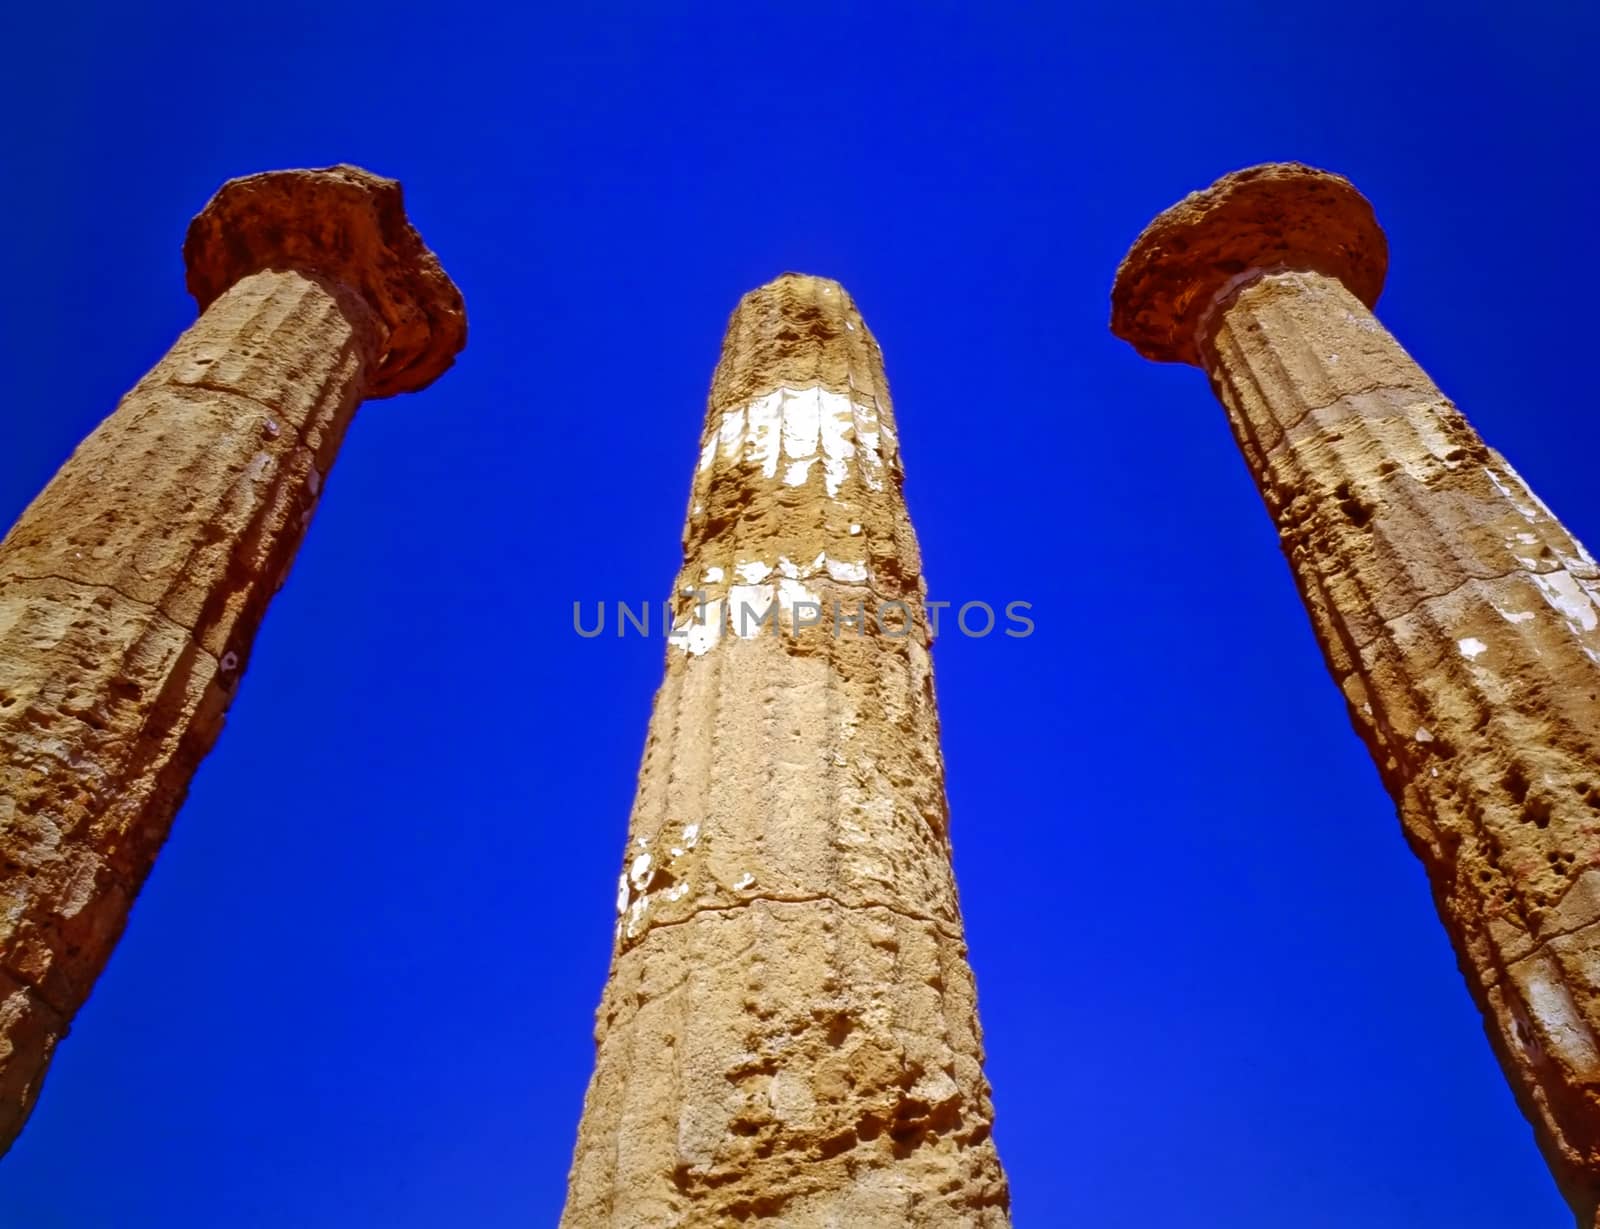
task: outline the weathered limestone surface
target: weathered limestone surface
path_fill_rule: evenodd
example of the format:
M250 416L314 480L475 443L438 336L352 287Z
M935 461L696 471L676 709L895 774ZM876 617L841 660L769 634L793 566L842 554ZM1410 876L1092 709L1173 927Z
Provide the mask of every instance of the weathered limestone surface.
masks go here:
M0 544L0 1058L0 1152L9 1147L30 1112L51 1056L110 954L196 768L219 731L266 606L286 574L351 416L362 399L420 387L442 372L465 339L460 296L404 220L398 184L352 167L254 175L225 185L192 226L184 251L202 315L76 451Z
M796 1229L889 1225L984 1227L1008 1225L1008 1192L991 1137L992 1111L953 875L920 560L901 494L902 470L880 351L843 287L824 279L788 275L746 296L732 317L712 389L676 588L677 630L650 728L618 891L615 956L597 1022L598 1063L587 1096L562 1224L570 1229L737 1225L759 1218Z
M1266 503L1327 660L1431 880L1436 901L1498 1058L1581 1225L1594 1223L1600 1190L1600 568L1370 313L1386 266L1384 241L1366 201L1340 177L1288 164L1258 168L1225 178L1156 219L1127 256L1113 294L1113 330L1153 359L1196 363L1206 369Z

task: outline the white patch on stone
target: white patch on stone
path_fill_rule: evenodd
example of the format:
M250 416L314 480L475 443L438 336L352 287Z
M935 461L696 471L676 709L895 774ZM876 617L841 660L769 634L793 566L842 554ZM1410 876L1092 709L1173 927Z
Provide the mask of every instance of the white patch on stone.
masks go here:
M653 875L652 866L653 859L649 853L642 853L634 858L628 872L628 879L636 889L642 892L646 889Z
M1492 468L1485 466L1484 471L1497 490L1525 520L1533 523L1537 521L1537 513L1534 507L1519 500L1518 497ZM1512 469L1507 465L1508 475L1524 488L1524 493L1532 500L1532 495Z
M1509 612L1496 608L1501 617L1510 623L1517 624L1532 620L1535 616L1534 611L1525 611Z
M698 471L703 473L711 467L714 461L720 436L714 434L703 446L698 466ZM725 416L723 422L727 422Z
M1535 510L1547 520L1560 525L1553 513L1515 468L1501 458L1507 474L1520 488ZM1592 569L1596 566L1595 561L1580 543L1572 538L1572 543L1576 552L1575 560L1582 565ZM1570 561L1557 547L1556 552L1565 566ZM1536 518L1529 511L1523 511L1523 515L1532 522Z
M1600 572L1600 566L1582 543L1575 538L1570 538L1575 553L1571 561L1562 556L1564 566L1571 567L1574 562L1584 570L1591 573ZM1559 557L1562 553L1557 551Z
M852 523L849 527L849 533L852 535L859 535L862 528L860 524Z
M777 570L784 577L790 579L805 579L811 577L821 570L825 568L828 562L828 557L825 551L820 553L811 563L803 565L796 564L786 556L780 556Z
M820 597L806 587L800 580L784 576L777 584L777 597L780 607L780 612L790 613L797 602L806 602L811 603L820 609L822 605Z
M718 566L712 566L705 569L705 583L721 583L725 578L724 569Z
M763 561L748 561L737 564L735 570L743 582L748 585L756 585L766 579L773 569Z
M1428 743L1434 740L1433 736L1430 731L1423 727L1419 727L1415 733L1414 737L1416 742L1423 743Z
M780 458L787 458L782 480L789 485L803 485L809 478L814 461L821 457L828 496L836 497L854 462L865 484L880 490L877 409L855 402L852 396L838 394L817 386L803 388L782 387L740 409L724 411L717 436L726 458L736 457L743 445L745 462L759 466L765 477L776 477ZM709 467L709 454L702 454L702 468Z
M1488 646L1476 638L1468 637L1458 641L1458 646L1461 653L1470 660L1475 658L1487 651Z
M689 887L688 882L680 882L676 887L669 889L662 894L665 899L669 901L677 901L687 894Z
M867 578L867 568L864 562L849 562L830 558L825 560L827 573L833 580L843 583L864 583Z
M1557 542L1545 542L1550 551L1565 569L1592 576L1600 568L1581 542L1562 531L1556 516L1521 475L1501 458L1502 464L1506 464L1507 478L1516 485L1526 502L1517 502L1517 495L1490 473L1490 480L1531 524L1537 525L1542 520L1554 526L1554 538L1565 538L1571 548L1571 553ZM1531 534L1518 534L1517 538L1529 547L1540 540Z
M746 872L732 885L735 890L742 890L754 884L756 879L753 874Z
M720 638L724 621L724 599L718 598L705 603L703 607L698 604L674 625L673 638L681 647L685 654L696 656L702 655L714 647Z
M1586 1075L1596 1066L1597 1055L1593 1036L1577 1011L1567 987L1542 967L1529 975L1525 982L1526 999L1529 1011L1538 1022L1549 1041L1549 1048L1562 1057L1582 1075Z
M322 480L322 474L313 466L309 471L306 480L306 485L310 494L314 497L319 493Z
M860 476L870 490L879 491L883 489L881 474L883 462L878 453L878 433L879 419L875 396L873 408L852 402L855 439L861 454Z
M626 912L630 896L628 876L625 872L619 875L616 903L617 912L619 916Z
M635 937L639 926L642 922L651 900L648 896L642 896L631 905L628 915L625 930L628 939Z
M745 584L731 586L728 593L728 615L729 625L733 633L743 639L749 639L768 631L770 625L765 619L775 597L774 585L768 584Z
M824 396L831 396L818 386L801 390L782 389L782 441L784 454L791 459L813 458L817 454Z
M844 480L849 472L849 464L855 455L855 445L850 437L855 427L855 406L852 398L833 395L823 408L820 420L820 427L824 465L825 484L829 497L836 497Z
M769 479L776 476L781 440L782 400L785 390L781 389L750 404L746 411L748 421L745 452L746 463L759 466L764 476Z
M686 848L692 849L697 842L701 826L697 823L692 823L685 826L683 830L683 841Z
M717 438L724 459L731 460L737 457L744 434L745 426L745 410L741 407L723 411Z
M1539 588L1547 603L1565 617L1574 631L1593 631L1600 623L1593 594L1564 570L1551 573L1534 573L1530 577Z

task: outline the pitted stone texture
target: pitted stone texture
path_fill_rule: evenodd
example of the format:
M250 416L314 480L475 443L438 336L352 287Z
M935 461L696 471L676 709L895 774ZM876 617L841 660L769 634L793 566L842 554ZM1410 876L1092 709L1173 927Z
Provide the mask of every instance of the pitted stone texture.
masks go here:
M449 368L466 341L466 316L460 293L406 218L401 184L353 166L339 165L322 169L267 172L227 181L191 224L184 246L189 288L203 310L239 280L263 270L293 270L349 286L366 300L383 327L380 355L366 396L377 398L422 389Z
M1309 267L1256 274L1228 290L1202 338L1199 353L1271 515L1328 664L1398 809L1407 838L1426 866L1440 912L1493 1046L1562 1188L1584 1225L1592 1223L1600 1193L1600 783L1600 569L1499 454L1489 447L1368 310L1377 282L1343 283ZM1201 219L1204 243L1225 244L1214 219Z
M248 276L216 301L75 452L0 544L0 753L8 773L0 790L0 971L18 983L7 1003L14 1036L0 1060L0 1147L8 1146L26 1119L52 1050L105 964L198 765L217 735L266 607L287 571L362 390L376 332L364 303L347 291L286 271Z
M1006 1188L987 1142L992 1116L964 947L936 926L883 908L847 908L827 899L793 902L754 898L742 907L702 911L680 925L660 926L618 958L599 1017L599 1063L585 1112L585 1129L622 1146L579 1148L565 1223L721 1226L760 1220L801 1227L909 1225L963 1228L1006 1224Z
M250 275L217 301L73 454L8 535L0 552L0 585L13 578L57 576L113 590L159 611L189 632L220 661L231 652L241 665L260 615L290 561L363 389L364 367L376 339L369 314L356 296L294 273L272 272Z
M0 800L4 877L0 881L0 967L30 987L64 1019L87 995L166 829L161 816L176 808L185 783L220 727L229 687L213 655L198 647L188 630L111 588L48 578L7 580L0 587L0 752L9 773Z
M691 498L676 600L679 628L654 710L618 886L615 960L597 1028L598 1053L569 1184L566 1229L624 1225L734 1226L758 1218L796 1227L891 1224L986 1227L1007 1225L1008 1193L990 1135L992 1114L953 874L919 555L901 495L902 471L880 351L838 283L789 274L744 298L732 319L713 386ZM727 621L729 603L782 619L754 629ZM877 604L903 601L906 617L877 621ZM813 602L817 624L796 630L792 614Z
M0 544L0 988L0 1152L9 1146L27 1118L53 1053L110 954L198 765L217 736L268 603L286 575L354 410L366 394L392 328L359 291L373 289L358 265L292 269L302 241L283 229L303 222L324 246L350 238L352 223L318 218L319 207L342 208L326 181L289 174L268 178L279 212L225 189L206 216L198 265L204 312L173 348L81 445ZM393 242L398 195L380 188L377 209ZM405 253L355 245L341 256L393 261ZM223 233L223 223L266 228L259 234ZM430 255L420 277L442 277Z
M1222 294L1253 271L1296 269L1316 271L1340 281L1369 308L1377 302L1387 269L1387 242L1366 199L1344 177L1297 163L1263 164L1227 175L1205 190L1193 193L1157 217L1140 235L1119 268L1112 295L1112 331L1150 359L1201 365L1199 332Z

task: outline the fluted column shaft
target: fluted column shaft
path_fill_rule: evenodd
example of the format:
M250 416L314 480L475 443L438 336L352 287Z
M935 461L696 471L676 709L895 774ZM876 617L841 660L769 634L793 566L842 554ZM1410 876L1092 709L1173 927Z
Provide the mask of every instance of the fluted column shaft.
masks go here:
M1600 1154L1600 612L1600 573L1594 561L1355 297L1337 280L1307 271L1264 276L1233 296L1201 354L1278 531L1332 673L1398 807L1409 841L1426 865L1435 896L1498 1056L1570 1194L1592 1203Z
M800 1229L850 1225L1004 1226L1008 1194L990 1137L991 1109L950 854L919 554L901 496L901 462L880 352L843 288L826 280L788 276L747 296L734 314L714 381L690 503L677 594L677 629L652 719L618 889L615 955L597 1023L597 1063L584 1108L563 1223L569 1229L737 1225L757 1216Z
M0 902L0 1134L9 1139L19 1129L55 1044L93 986L168 829L191 774L214 740L267 601L287 569L373 360L374 328L360 301L290 271L248 277L212 305L79 448L0 544L0 749L8 775L0 801L5 860Z
M17 1136L34 1102L53 1052L109 956L197 767L217 736L268 602L285 577L353 413L392 354L393 329L361 289L303 267L239 270L165 356L83 442L0 544L0 986L0 1152ZM347 168L310 175L318 192L330 175L353 201L372 192L398 194L398 186ZM281 175L234 182L219 202L284 187ZM337 224L318 203L318 225ZM303 203L304 180L289 185ZM236 236L230 255L249 242Z
M1206 371L1270 513L1331 673L1397 807L1410 844L1425 864L1439 912L1504 1071L1581 1226L1593 1225L1600 1196L1600 568L1500 455L1489 447L1369 310L1382 289L1388 246L1367 202L1344 178L1297 164L1276 164L1231 174L1159 215L1129 251L1113 289L1112 329L1150 359L1194 363Z

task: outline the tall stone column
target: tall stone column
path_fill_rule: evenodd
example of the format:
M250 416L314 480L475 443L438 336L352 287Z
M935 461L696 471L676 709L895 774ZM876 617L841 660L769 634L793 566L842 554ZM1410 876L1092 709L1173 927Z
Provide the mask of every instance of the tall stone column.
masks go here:
M195 323L74 453L0 544L0 1149L9 1148L32 1107L51 1056L106 962L198 764L218 734L267 604L286 574L352 415L361 400L419 389L444 372L465 340L461 296L405 219L398 183L343 166L250 176L227 183L191 225L184 248L189 286L203 312Z
M1127 255L1113 289L1112 330L1150 359L1191 363L1206 371L1271 515L1330 670L1396 804L1409 842L1426 865L1437 904L1495 1052L1581 1225L1591 1225L1600 1193L1600 666L1600 571L1588 554L1371 314L1386 271L1386 242L1368 203L1344 178L1288 163L1243 170L1182 201L1152 222Z
M879 348L843 287L825 279L788 275L745 296L731 319L713 384L690 501L665 680L656 698L618 888L614 959L597 1022L597 1064L585 1102L563 1227L732 1226L764 1218L793 1229L900 1224L968 1229L1007 1225L1008 1191L990 1135L992 1111L953 875L919 552L903 503L900 454Z

